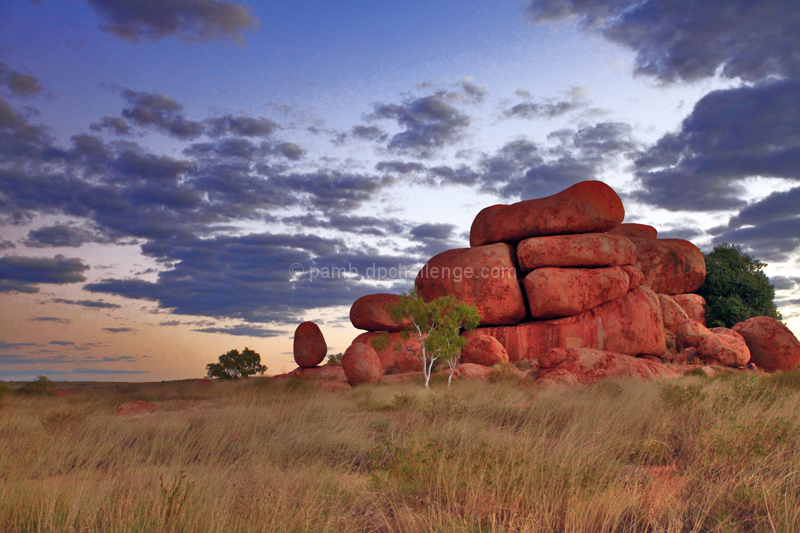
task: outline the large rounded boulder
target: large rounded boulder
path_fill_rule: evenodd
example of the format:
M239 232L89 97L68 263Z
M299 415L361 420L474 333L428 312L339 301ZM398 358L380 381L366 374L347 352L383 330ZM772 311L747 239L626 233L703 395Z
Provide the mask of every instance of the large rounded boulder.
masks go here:
M383 373L404 373L422 371L422 364L415 354L420 352L421 344L418 337L413 335L406 336L399 332L367 332L358 336L353 340L353 344L358 343L367 344L375 350L380 362Z
M717 361L721 366L736 367L743 367L750 361L751 355L746 343L742 339L735 336L723 333L715 333L702 340L697 348L700 358L705 361Z
M427 302L443 296L452 296L462 302L476 307L481 317L480 325L506 325L518 323L528 316L516 267L516 255L513 247L507 244L499 243L491 245L469 248L447 250L431 258L417 275L415 284L420 296Z
M611 187L600 181L584 181L572 186L565 190L549 197L524 201L506 206L491 206L481 211L472 223L470 234L470 246L479 246L500 242L516 243L526 238L551 235L605 232L619 225L624 218L624 209L621 199Z
M636 247L637 267L643 272L645 279L643 284L659 294L677 294L690 293L699 289L704 284L706 273L705 259L702 253L695 245L688 241L680 239L660 239L638 238L630 237Z
M350 318L351 322L355 328L370 331L400 331L410 324L409 320L401 321L395 320L391 315L388 309L391 305L399 303L399 295L382 293L364 296L356 300L351 307L350 314Z
M751 361L757 366L768 371L783 371L794 370L800 363L800 342L791 331L782 323L772 318L764 316L760 317L753 317L735 325L732 329L743 337L751 353Z
M503 345L493 337L486 335L477 335L469 338L461 353L463 363L475 364L490 367L498 363L509 362L509 357L507 352Z
M586 269L582 268L557 268L545 267L533 271L525 277L524 281L531 317L539 319L577 315L602 304L623 297L628 291L629 277L621 267L613 267Z
M327 353L327 344L319 327L314 322L308 321L299 325L295 331L293 345L293 353L295 361L300 368L309 368L319 365L324 359Z
M671 296L663 294L658 294L660 300L668 348L675 348L677 326L681 321L690 319L685 311Z
M590 384L607 379L634 379L643 381L677 377L675 372L657 363L645 359L635 358L628 355L596 349L586 348L569 349L565 348L554 348L539 359L540 369L536 375L539 382L550 385L567 385Z
M705 309L706 303L704 298L698 294L690 293L686 294L679 294L671 295L674 300L682 307L687 314L689 318L698 322L703 325L705 325Z
M564 235L531 238L521 241L517 247L517 256L521 272L527 272L543 267L599 267L625 265L631 265L636 263L636 248L630 240L623 236L606 234L592 233L588 234Z
M348 383L353 386L365 383L379 383L381 375L381 364L375 351L371 346L363 343L355 343L350 345L344 353L342 359L342 367Z
M627 237L657 239L657 231L655 227L649 225L633 223L624 223L606 232L610 234L623 236Z
M678 351L683 351L688 348L693 348L697 349L704 339L715 334L698 322L690 319L686 319L679 322L676 329L676 342Z

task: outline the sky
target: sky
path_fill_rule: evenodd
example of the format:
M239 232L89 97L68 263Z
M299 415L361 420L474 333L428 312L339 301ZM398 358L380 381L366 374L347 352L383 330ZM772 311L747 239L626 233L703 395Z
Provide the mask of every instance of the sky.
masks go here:
M365 293L408 291L424 261L443 250L467 246L471 220L485 206L547 196L588 178L606 181L623 197L627 222L653 224L662 238L688 238L706 252L721 242L736 244L765 263L784 321L800 335L800 18L797 0L707 2L703 0L593 0L329 1L273 2L246 0L19 0L0 3L0 380L25 380L43 374L55 380L152 381L203 377L206 365L231 349L254 348L273 374L293 369L292 334L299 322L312 319L320 325L332 353L343 352L358 333L348 322L350 304Z

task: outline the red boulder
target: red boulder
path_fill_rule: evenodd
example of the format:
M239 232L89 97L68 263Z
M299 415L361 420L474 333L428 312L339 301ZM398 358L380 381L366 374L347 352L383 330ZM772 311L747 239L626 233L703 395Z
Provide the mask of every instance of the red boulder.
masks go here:
M693 292L699 289L705 281L706 270L704 257L702 253L695 245L688 241L679 239L654 239L630 238L636 247L637 261L637 266L643 273L645 277L644 285L651 288L656 293L673 295Z
M353 343L364 343L375 349L384 373L403 373L421 371L423 366L413 351L419 353L421 344L418 337L412 335L405 338L400 332L389 333L369 332L360 335L354 339ZM387 339L380 339L386 334Z
M625 378L642 380L659 379L677 377L678 374L660 364L644 359L636 358L623 354L601 350L588 348L569 349L565 348L554 348L547 355L540 358L540 368L536 375L539 382L550 385L566 385L591 384L609 378Z
M510 361L505 348L493 337L486 335L477 335L469 338L461 353L463 363L471 363L490 367L496 364Z
M680 322L689 318L684 310L671 296L663 294L658 294L661 305L664 325L668 348L674 348L676 345L676 335L677 327Z
M490 377L493 372L493 369L479 364L467 363L463 363L456 366L453 377L456 379L465 379L481 381L489 381Z
M716 361L723 366L736 367L741 367L746 365L750 361L751 355L746 343L742 340L732 335L724 334L712 334L705 338L699 345L697 349L701 359L705 361Z
M479 246L500 242L518 242L529 237L568 234L604 232L618 226L624 218L624 207L619 197L611 187L599 181L584 181L552 196L519 202L508 206L492 206L484 209L476 217L470 230L470 246Z
M629 277L629 284L628 291L632 290L641 286L644 280L644 275L639 269L634 266L630 265L624 265L621 267Z
M448 250L437 255L430 259L418 274L415 283L421 297L428 302L439 297L451 295L460 301L476 307L481 317L480 325L506 325L518 323L527 316L527 312L517 272L514 248L507 244L500 243L492 245L469 248Z
M411 324L408 320L400 322L392 318L388 310L388 306L395 304L399 301L399 296L392 294L374 294L361 297L354 302L350 311L350 318L351 322L355 328L370 331L399 331Z
M517 256L521 272L527 272L543 267L597 267L627 265L632 265L636 263L636 248L630 240L622 236L599 233L563 235L531 238L521 241L517 248Z
M657 230L652 226L634 223L624 223L606 232L610 234L619 235L627 237L657 239Z
M490 335L499 341L506 349L511 363L527 359L536 360L552 348L593 348L631 355L646 354L661 356L666 350L663 323L658 297L649 289L639 288L627 293L623 298L609 302L572 317L521 323L515 326L479 328L467 335Z
M671 296L686 312L689 318L698 322L703 325L705 325L705 299L700 295L692 293L686 294L676 294Z
M629 277L621 267L611 267L587 269L581 268L567 268L545 267L533 271L524 278L524 285L528 299L530 313L533 318L550 318L562 316L574 316L610 301L623 297L628 291Z
M735 325L732 329L742 335L751 353L751 361L757 366L768 371L787 370L794 370L800 363L800 342L784 324L772 318L771 317L753 317Z
M690 319L679 322L676 331L676 342L678 351L683 351L687 348L698 348L702 341L713 334L713 333L698 322Z
M327 353L327 344L319 327L313 322L308 321L299 325L295 331L293 346L293 351L295 362L302 368L309 368L320 364L324 359Z
M342 359L342 367L348 383L353 386L364 383L375 383L379 382L381 375L381 364L375 351L369 345L362 343L355 343L350 345L344 353Z

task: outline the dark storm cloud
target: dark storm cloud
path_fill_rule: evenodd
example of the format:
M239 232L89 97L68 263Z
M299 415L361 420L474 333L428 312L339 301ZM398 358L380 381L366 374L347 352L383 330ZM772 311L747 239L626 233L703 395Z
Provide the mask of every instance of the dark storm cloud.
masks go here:
M101 18L101 29L129 41L137 42L142 39L156 40L172 35L188 42L203 42L230 35L239 41L243 40L242 31L257 29L260 25L259 19L251 15L248 8L233 2L214 0L87 0Z
M223 327L215 327L196 329L193 331L209 333L219 333L237 336L246 336L262 338L268 338L280 336L285 334L285 331L264 328L250 325L235 325L237 326Z
M468 243L458 241L455 237L456 226L451 224L431 223L426 223L415 226L410 230L410 234L413 241L418 244L412 249L426 259L446 250L465 246Z
M403 131L394 135L388 143L388 150L414 155L423 158L431 157L444 147L452 145L463 138L470 123L470 118L452 105L453 94L441 91L432 95L408 99L400 104L376 104L372 113L367 117L372 120L395 119Z
M772 283L776 290L793 290L800 285L800 277L774 276L770 277L770 282Z
M24 242L25 246L34 248L53 247L79 247L85 243L98 242L103 243L109 240L96 233L87 229L63 224L58 224L53 226L47 226L34 230L30 231L27 238Z
M21 73L0 62L0 87L4 87L9 90L12 95L24 97L35 95L44 91L36 77L26 73Z
M117 304L109 303L101 301L87 300L74 300L58 298L54 298L52 301L55 303L58 303L70 305L76 305L89 308L98 309L110 309L121 308L121 306Z
M577 17L586 31L601 34L611 41L632 49L636 54L636 72L667 82L692 81L713 76L719 72L724 77L755 81L772 76L796 76L800 71L800 21L795 0L775 0L767 2L756 2L749 0L729 0L723 3L700 0L617 0L610 2L603 0L531 0L529 10L536 22L547 22Z
M81 282L86 280L82 273L90 268L78 258L67 258L62 255L58 255L53 258L40 258L16 256L10 256L0 257L0 292L16 291L21 292L37 292L36 284L65 284Z
M439 224L427 223L418 225L410 230L410 234L414 237L420 239L434 239L443 240L451 238L456 227L451 224Z
M636 160L637 173L645 190L638 197L644 201L670 209L712 210L738 208L745 206L740 181L748 177L761 176L800 180L800 83L792 79L765 84L711 92L699 100L691 113L683 122L679 131L665 136Z

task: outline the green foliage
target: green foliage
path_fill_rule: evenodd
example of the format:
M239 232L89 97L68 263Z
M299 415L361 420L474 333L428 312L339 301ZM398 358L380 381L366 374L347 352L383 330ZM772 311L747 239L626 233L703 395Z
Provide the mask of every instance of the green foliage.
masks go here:
M236 379L240 377L248 377L257 373L263 375L268 368L261 364L261 358L259 354L249 348L245 347L241 353L235 349L228 352L219 357L219 363L211 363L207 365L207 375L209 378L232 379Z
M706 327L730 327L749 318L757 316L768 316L779 320L782 318L774 303L774 287L762 269L767 265L741 251L740 247L723 243L715 246L712 252L704 254L707 274L705 283L698 293L706 299Z
M27 383L18 391L25 394L38 395L54 394L53 392L54 385L48 377L43 375L38 375L35 380Z
M9 393L13 389L6 384L5 383L0 381L0 399L2 399L5 394Z
M388 307L389 314L399 322L410 321L411 325L402 331L401 339L397 348L413 352L422 363L426 387L428 387L431 373L436 360L446 361L452 370L458 362L460 353L467 340L460 333L476 328L480 320L480 316L476 308L460 302L451 296L439 297L427 303L414 288L410 293L401 295L398 302ZM378 350L386 349L388 343L388 337L384 336L373 340L373 346ZM408 348L407 341L412 337L420 341L420 349Z
M341 353L333 354L329 354L327 358L328 358L328 364L334 366L341 366L343 355L342 351Z

